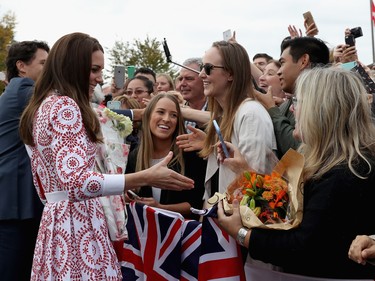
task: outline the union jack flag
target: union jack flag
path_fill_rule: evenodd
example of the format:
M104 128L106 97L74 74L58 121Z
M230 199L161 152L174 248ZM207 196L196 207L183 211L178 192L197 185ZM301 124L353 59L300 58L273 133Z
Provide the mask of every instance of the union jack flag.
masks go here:
M115 247L122 269L124 280L187 280L210 280L224 278L228 280L245 280L244 268L239 247L234 239L221 230L214 220L208 216L204 217L203 223L184 219L180 214L146 206L134 203L127 204L128 218L127 226L129 239L124 242L114 242Z

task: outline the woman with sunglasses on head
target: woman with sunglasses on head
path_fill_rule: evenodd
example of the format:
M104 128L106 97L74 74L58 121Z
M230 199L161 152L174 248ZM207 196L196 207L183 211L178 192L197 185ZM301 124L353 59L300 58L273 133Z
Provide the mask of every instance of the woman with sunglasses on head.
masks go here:
M100 196L119 195L126 190L148 184L159 187L180 190L193 188L193 181L167 168L167 164L172 157L172 152L160 163L146 170L129 175L117 174L101 174L94 171L95 157L98 144L103 142L99 119L90 105L90 100L96 85L102 83L102 71L104 67L104 50L96 39L82 33L72 33L61 37L52 47L41 74L35 85L34 93L20 120L20 136L26 145L31 161L32 175L37 192L44 205L43 212L34 253L31 280L122 280L120 267L109 236L103 208L99 200Z
M234 143L241 151L252 168L260 173L265 173L271 169L269 158L273 156L273 151L276 147L272 122L270 116L261 104L254 99L254 91L252 86L250 60L246 51L240 44L233 42L219 41L213 43L211 48L207 50L202 59L203 63L199 76L203 79L204 93L208 98L209 109L211 116L206 129L206 137L203 143L203 148L200 152L200 156L208 159L205 183L206 188L205 199L212 197L216 191L223 193L237 175L228 168L217 163L215 144L219 141L212 120L218 121L224 140Z

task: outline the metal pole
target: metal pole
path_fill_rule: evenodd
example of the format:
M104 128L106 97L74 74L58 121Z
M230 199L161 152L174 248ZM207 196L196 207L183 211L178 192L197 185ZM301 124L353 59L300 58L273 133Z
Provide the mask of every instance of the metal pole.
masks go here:
M372 49L373 59L373 63L375 63L375 56L374 39L374 29L373 31L374 27L373 12L372 5L373 7L373 3L372 1L374 0L370 0L370 15L371 27L372 43Z

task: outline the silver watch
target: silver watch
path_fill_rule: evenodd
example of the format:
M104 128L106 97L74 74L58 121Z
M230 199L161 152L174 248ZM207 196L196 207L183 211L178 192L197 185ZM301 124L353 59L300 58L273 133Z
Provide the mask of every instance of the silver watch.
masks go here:
M243 227L241 227L238 232L237 235L236 241L242 246L245 246L245 238L248 232L248 229L247 229Z

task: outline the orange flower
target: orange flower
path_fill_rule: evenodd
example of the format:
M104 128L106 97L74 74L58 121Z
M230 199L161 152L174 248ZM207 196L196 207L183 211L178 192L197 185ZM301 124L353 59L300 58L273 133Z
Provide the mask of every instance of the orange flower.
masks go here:
M228 188L228 200L230 203L235 199L239 200L241 205L245 205L254 211L254 214L258 214L258 217L264 224L285 221L287 207L289 199L288 196L288 185L285 179L284 180L280 174L274 172L269 175L262 175L250 171L246 171L234 180Z

